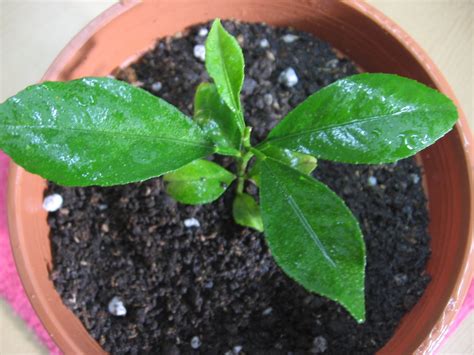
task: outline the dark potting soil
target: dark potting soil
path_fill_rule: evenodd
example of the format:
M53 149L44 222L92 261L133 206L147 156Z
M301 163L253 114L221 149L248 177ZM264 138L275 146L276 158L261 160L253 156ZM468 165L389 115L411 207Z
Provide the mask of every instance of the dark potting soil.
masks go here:
M231 215L232 187L219 201L203 206L188 206L177 203L164 193L162 179L110 188L63 188L50 183L48 193L57 192L65 198L62 209L49 215L54 262L51 277L64 302L80 319L93 337L108 351L114 354L135 353L173 354L204 353L278 354L321 353L336 354L373 353L387 342L402 317L418 300L430 279L424 268L430 253L427 230L428 218L420 177L420 170L411 158L394 164L376 166L337 164L320 160L314 175L332 188L343 198L359 220L367 246L366 291L367 321L360 325L338 304L303 289L280 270L270 255L263 235L233 223ZM282 117L311 93L341 77L356 73L354 64L332 51L329 45L307 34L287 29L276 29L262 25L225 22L226 27L238 38L246 58L246 78L242 95L247 120L254 128L254 142L261 140ZM205 37L198 34L207 25L194 27L177 37L160 40L154 49L130 67L115 74L158 95L191 115L194 90L200 82L209 80L202 62L193 56L194 45L204 43ZM293 67L300 81L289 89L278 81L280 73L288 67ZM107 309L112 297L120 297L127 310L126 316L112 316ZM192 217L199 222L199 226L185 227ZM246 190L255 194L255 187L248 185ZM297 35L293 42L283 35Z

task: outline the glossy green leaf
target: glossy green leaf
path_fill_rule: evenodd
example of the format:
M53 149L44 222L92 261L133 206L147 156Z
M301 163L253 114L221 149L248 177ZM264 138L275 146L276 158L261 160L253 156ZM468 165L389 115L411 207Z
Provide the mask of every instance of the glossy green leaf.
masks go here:
M270 133L267 139L261 146L269 144L312 155L322 159L351 163L382 163L393 162L412 155L430 145L445 134L452 128L458 117L457 110L451 100L437 91L413 80L389 74L359 74L337 81L312 95L287 115Z
M245 124L241 110L240 93L243 84L244 76L244 60L242 51L236 39L227 32L222 25L218 18L213 23L206 42L206 57L205 62L206 68L209 74L214 81L220 96L232 111L236 113L237 123L241 133L245 129Z
M220 97L214 84L207 83L203 83L198 86L195 96L194 103L194 119L200 126L203 130L217 146L217 152L226 155L240 155L241 136L242 136L240 129L237 124L236 114L230 110L224 101Z
M311 174L317 166L317 159L313 156L276 147L269 145L263 147L261 152L268 156L269 156L280 162L289 166L307 175ZM249 178L255 182L257 186L260 186L260 179L261 161L257 160L253 166L249 173Z
M292 278L309 290L320 294L340 303L361 323L365 318L364 294L365 248L362 235L357 221L341 199L325 185L318 181L269 157L262 161L261 174L260 200L264 227L267 240L273 256L280 267Z
M227 188L235 178L233 174L219 165L210 161L198 159L183 167L164 176L164 181L167 182L166 189L168 193L179 202L187 204L202 204L211 202L217 199Z
M170 104L126 83L106 78L84 78L68 82L49 82L29 87L0 105L0 148L13 158L15 162L32 172L63 185L85 186L90 185L115 185L148 179L178 168L198 158L214 153L214 146L195 123Z
M243 226L252 228L260 232L264 231L263 230L263 224L260 209L257 203L253 197L245 193L241 193L236 195L233 204L233 217L236 223Z

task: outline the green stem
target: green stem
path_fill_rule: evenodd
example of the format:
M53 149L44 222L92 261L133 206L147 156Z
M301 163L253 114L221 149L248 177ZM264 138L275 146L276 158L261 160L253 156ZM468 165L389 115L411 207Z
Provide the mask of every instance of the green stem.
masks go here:
M237 174L238 179L237 184L237 192L238 194L243 193L244 189L244 184L246 176L246 172L247 166L250 160L253 156L253 153L250 151L246 151L243 155L238 161Z
M237 187L237 194L242 194L244 189L244 185L245 179L244 179L240 177L238 178Z
M246 172L247 166L250 160L254 154L252 150L250 139L252 127L246 126L243 133L241 143L241 155L237 162L237 178L238 176L237 185L237 193L239 194L243 193L244 189L244 185L246 177Z
M247 149L251 148L250 138L252 129L252 127L245 127L242 138L242 143L243 147Z
M264 160L266 159L266 155L259 150L255 148L252 147L248 150L251 152L259 159Z

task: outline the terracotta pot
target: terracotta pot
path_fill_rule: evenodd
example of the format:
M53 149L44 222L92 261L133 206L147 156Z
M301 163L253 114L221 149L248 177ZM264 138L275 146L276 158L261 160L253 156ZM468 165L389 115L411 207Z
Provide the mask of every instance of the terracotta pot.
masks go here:
M252 22L263 21L273 25L290 26L313 33L346 54L365 70L372 72L388 72L410 77L436 88L455 100L453 93L435 65L412 39L395 24L379 12L362 1L352 0L341 1L325 0L228 0L224 1L204 0L179 0L171 2L160 0L152 3L140 4L134 1L115 5L92 22L70 42L44 76L43 80L67 80L85 76L103 76L152 47L157 38L175 33L192 24L215 18L235 18ZM430 353L440 343L461 305L473 275L473 199L474 191L472 138L468 131L466 118L460 111L460 119L454 130L433 146L421 153L419 157L426 173L424 182L427 189L431 219L432 255L427 268L433 279L418 304L403 319L394 336L380 352L381 354ZM9 219L12 245L19 272L32 304L48 331L61 349L68 354L94 354L104 352L78 320L63 304L48 275L51 261L51 253L45 212L41 208L45 181L12 164L9 181Z

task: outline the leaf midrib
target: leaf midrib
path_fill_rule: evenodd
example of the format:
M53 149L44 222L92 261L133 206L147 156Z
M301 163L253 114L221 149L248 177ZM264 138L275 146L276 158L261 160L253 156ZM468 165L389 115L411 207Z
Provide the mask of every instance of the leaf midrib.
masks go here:
M98 133L108 135L119 135L126 136L132 138L145 138L150 139L167 141L178 142L185 145L197 146L201 147L216 148L211 144L206 144L188 140L181 139L179 138L140 134L121 131L95 130L84 129L75 127L70 127L64 128L45 126L19 125L15 125L3 123L0 123L0 126L5 127L36 130L51 130L60 132L67 131L74 132L78 132L92 134Z
M229 89L231 99L234 106L237 111L241 110L240 109L240 106L237 101L236 97L234 96L233 89L231 85L230 80L228 73L227 67L225 61L225 59L223 55L221 46L222 46L221 38L221 34L220 31L217 31L218 41L218 51L224 74L224 79L225 77L226 84Z
M233 176L223 177L208 177L192 178L185 179L187 178L173 178L167 181L171 183L180 182L203 182L207 181L220 182L227 182L223 180L235 179L235 176L231 175Z
M221 60L220 61L222 64L225 79L227 87L229 88L230 94L234 107L237 112L232 109L231 110L233 114L237 115L237 119L239 123L237 125L240 131L243 131L245 124L241 107L240 101L240 97L234 97L233 87L231 85L230 80L222 51L221 35L219 30L217 31L218 41L218 50L219 56Z
M307 219L298 204L293 197L286 187L276 175L272 172L270 167L266 166L268 170L275 180L279 182L278 185L280 185L283 193L290 206L301 223L302 223L303 227L313 241L321 252L324 258L329 262L331 266L335 268L337 267L336 263L332 259L325 247ZM278 164L282 164L270 157L267 157L267 159L271 159ZM263 165L265 162L263 159Z
M424 114L428 114L432 111L419 110L415 109L414 110L397 112L385 115L381 115L358 118L351 121L340 124L335 124L308 130L301 131L286 135L274 137L270 137L259 145L257 147L261 147L268 143L278 141L285 140L310 134L320 132L327 130L330 130L334 128L339 128L347 126L352 124L359 123L365 123L394 116L398 116L404 114L410 114L414 112L418 112ZM435 111L438 112L449 112L446 110L441 111Z

